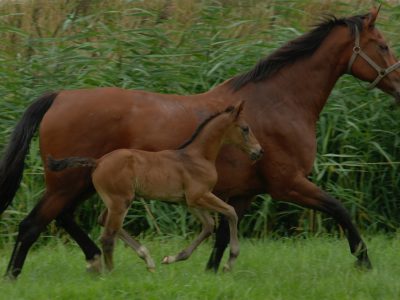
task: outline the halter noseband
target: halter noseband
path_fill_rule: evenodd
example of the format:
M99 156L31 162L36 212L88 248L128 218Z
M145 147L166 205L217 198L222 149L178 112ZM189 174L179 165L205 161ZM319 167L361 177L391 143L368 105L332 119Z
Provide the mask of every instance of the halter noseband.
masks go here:
M383 78L391 72L400 67L400 61L397 62L391 66L385 69L379 66L361 49L360 44L360 37L358 28L355 25L355 44L353 48L353 52L348 64L347 72L351 75L351 70L352 66L358 55L362 57L370 66L376 70L378 74L374 81L368 85L367 84L366 89L371 89L375 87Z

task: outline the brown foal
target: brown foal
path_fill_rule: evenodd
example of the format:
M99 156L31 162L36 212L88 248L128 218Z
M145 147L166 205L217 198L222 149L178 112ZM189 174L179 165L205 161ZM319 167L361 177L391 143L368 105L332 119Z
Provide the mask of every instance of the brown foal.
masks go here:
M55 160L49 157L48 162L50 170L57 171L72 167L91 167L93 185L105 204L106 210L99 219L104 227L101 241L105 264L110 271L113 267L113 262L112 258L116 235L120 232L120 236L128 238L128 242L145 261L149 270L153 270L155 265L147 249L121 230L125 216L134 198L139 197L171 202L186 202L188 208L199 220L202 224L202 231L194 241L185 249L178 254L164 257L162 263L167 264L187 259L201 242L213 232L214 224L210 211L217 212L225 216L229 222L230 234L230 255L224 270L230 270L239 252L239 246L237 234L237 226L238 218L234 208L223 201L212 193L218 178L215 163L222 144L232 144L249 154L252 160L260 159L263 151L241 114L243 102L233 106L229 106L225 111L216 114L205 120L197 129L190 140L184 144L177 150L168 150L153 152L131 149L119 149L111 152L98 159L90 158L72 157L59 160Z

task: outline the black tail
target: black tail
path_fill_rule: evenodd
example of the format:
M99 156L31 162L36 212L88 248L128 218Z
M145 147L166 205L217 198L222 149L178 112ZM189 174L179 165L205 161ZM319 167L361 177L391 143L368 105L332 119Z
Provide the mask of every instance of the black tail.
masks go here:
M89 167L93 168L96 164L96 159L92 158L74 157L70 157L63 159L56 160L49 156L47 160L47 165L50 170L55 171L61 171L67 168L85 167Z
M50 107L58 94L57 92L44 94L29 106L16 126L12 134L8 145L0 162L0 214L7 208L12 201L19 186L22 178L25 157L29 149L30 142L38 127L43 117Z

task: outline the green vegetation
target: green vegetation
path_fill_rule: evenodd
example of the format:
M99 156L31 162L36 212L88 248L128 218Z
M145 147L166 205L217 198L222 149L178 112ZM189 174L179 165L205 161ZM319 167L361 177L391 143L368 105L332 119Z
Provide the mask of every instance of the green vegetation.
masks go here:
M1 281L0 290L2 299L52 299L147 299L239 299L274 299L340 300L351 299L362 300L377 299L386 300L397 299L400 292L398 251L400 244L398 240L378 236L367 241L370 247L371 258L376 267L372 271L363 272L351 267L354 261L347 251L347 241L329 238L293 239L242 241L241 253L234 271L226 274L216 274L204 272L204 262L208 255L211 245L206 243L199 248L188 261L166 266L159 263L164 255L174 254L188 243L177 238L154 240L145 243L156 261L157 269L155 273L148 273L144 264L131 250L120 245L116 250L116 267L112 273L96 277L86 273L82 254L76 245L65 245L56 240L31 253L24 270L17 282ZM0 269L4 270L9 252L0 250Z
M372 1L295 1L283 0L269 1L253 0L205 1L183 0L131 1L114 0L102 1L43 1L1 1L0 6L0 30L2 39L0 46L0 151L5 145L13 127L30 102L45 91L52 90L106 86L115 86L169 93L189 94L205 91L238 73L248 70L260 59L284 43L307 31L324 12L344 16L367 12ZM400 160L399 111L391 108L390 97L377 90L366 92L353 77L344 76L336 86L321 116L318 128L318 155L312 180L343 202L362 231L375 232L381 230L394 232L400 224L400 207L397 202L400 192ZM241 233L247 236L262 237L274 233L281 235L333 232L339 232L337 225L324 215L283 203L273 201L266 195L254 202L241 227ZM148 228L147 234L178 235L187 236L199 227L187 214L184 208L149 202L147 211L142 203L138 203L129 213L127 225L133 232ZM1 244L13 239L18 223L32 208L43 191L42 167L36 140L32 145L22 185L13 204L0 218ZM400 19L400 8L395 1L384 1L378 26L392 43L395 52L400 54L400 44L396 25ZM95 196L83 205L77 216L87 230L93 230L101 205ZM49 229L49 234L56 234L53 225Z

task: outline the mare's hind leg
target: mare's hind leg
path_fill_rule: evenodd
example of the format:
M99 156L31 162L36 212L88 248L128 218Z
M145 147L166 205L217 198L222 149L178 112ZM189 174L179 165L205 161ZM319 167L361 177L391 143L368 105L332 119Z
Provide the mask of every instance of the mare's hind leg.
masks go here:
M215 242L208 262L205 270L212 270L215 272L217 272L225 250L229 243L230 238L229 233L229 224L227 219L224 215L220 215L219 224L215 236ZM253 196L242 196L230 198L228 204L234 207L238 217L238 225L244 214L246 210L247 210L251 203L254 198Z
M352 221L347 211L340 202L323 191L304 177L298 177L294 182L291 189L287 194L284 200L296 203L306 207L316 209L326 213L332 217L338 222L345 232L349 243L351 253L357 258L357 265L362 267L371 268L372 266L367 253L367 247L361 238L359 233Z
M57 221L57 225L63 227L66 231L77 243L80 247L84 253L87 264L87 271L90 272L97 273L101 272L101 252L97 245L92 241L89 237L75 221L73 214L73 210L68 210L67 212L63 212L56 220Z
M136 240L132 237L122 228L118 231L117 235L123 242L134 250L135 250L139 257L144 260L147 266L147 269L152 273L155 269L155 265L154 261L150 255L150 253L146 247L142 245ZM100 216L99 215L98 221L101 226L104 226L107 215L107 209L105 209Z
M45 194L42 199L29 214L20 224L17 238L6 273L9 278L15 278L20 274L28 252L33 243L36 241L40 234L49 223L58 216L65 207L69 199L57 194Z
M209 212L199 209L193 207L189 207L189 210L201 221L202 225L202 231L194 241L185 249L178 254L173 256L168 256L164 257L162 263L167 264L188 259L196 248L208 237L212 234L214 227L214 221Z

